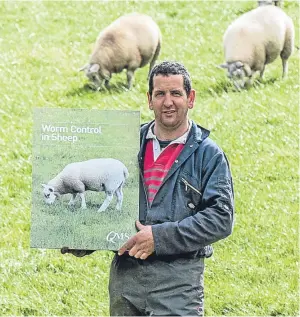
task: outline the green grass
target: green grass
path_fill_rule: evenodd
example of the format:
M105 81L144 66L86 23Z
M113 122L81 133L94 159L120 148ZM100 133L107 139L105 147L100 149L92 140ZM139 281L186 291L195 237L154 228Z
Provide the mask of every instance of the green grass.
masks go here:
M216 67L223 62L222 36L226 28L233 19L256 6L256 1L235 2L231 1L165 2L110 1L100 2L40 2L0 2L0 70L2 81L0 88L1 103L0 112L0 231L0 315L69 316L91 316L108 315L108 273L112 253L102 251L81 259L68 255L63 256L56 250L37 250L29 248L30 234L32 151L32 107L60 107L71 108L141 110L143 122L150 120L153 114L148 110L146 99L148 66L137 71L133 88L129 93L124 87L125 73L113 76L111 91L94 92L86 88L87 79L78 69L86 63L96 38L101 29L123 13L135 11L150 14L162 29L163 43L159 60L170 59L182 61L190 71L197 94L195 109L191 113L191 118L211 130L211 136L225 151L231 164L235 187L236 220L233 235L223 241L216 243L214 256L206 261L205 286L206 297L205 312L207 316L225 315L232 316L299 316L299 266L299 198L298 194L299 138L299 50L295 50L289 61L289 77L281 81L281 59L267 66L263 80L255 83L254 87L238 93L227 80L224 71ZM284 1L284 9L293 19L296 32L296 44L299 48L299 2Z

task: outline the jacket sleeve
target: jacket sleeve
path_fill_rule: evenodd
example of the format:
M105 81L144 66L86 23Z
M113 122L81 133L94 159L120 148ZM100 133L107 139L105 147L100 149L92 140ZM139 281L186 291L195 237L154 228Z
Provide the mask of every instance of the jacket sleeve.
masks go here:
M202 248L226 237L231 234L233 226L234 209L233 194L233 187L231 175L228 162L223 152L218 152L211 158L202 171L202 201L199 207L199 211L194 215L186 218L180 221L172 222L168 222L152 225L152 229L155 246L155 251L157 255L170 255L179 254L197 251Z

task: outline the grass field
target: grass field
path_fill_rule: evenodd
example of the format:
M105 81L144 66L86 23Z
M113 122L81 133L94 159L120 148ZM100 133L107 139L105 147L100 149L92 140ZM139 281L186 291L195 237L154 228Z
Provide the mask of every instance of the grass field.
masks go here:
M108 91L95 92L86 88L87 78L77 70L86 63L99 31L123 13L135 11L151 14L162 30L163 44L159 60L169 59L182 61L190 71L197 94L196 105L190 117L211 131L211 136L225 151L231 164L235 187L236 220L233 235L215 245L215 255L206 261L205 290L206 294L205 315L210 316L299 316L299 197L298 193L299 141L299 50L295 50L289 61L289 77L281 81L281 59L267 66L263 81L256 81L251 89L237 93L227 80L224 71L216 67L223 62L222 36L226 28L233 19L256 6L256 1L233 2L191 1L153 2L149 1L61 2L17 2L0 2L0 70L2 81L0 88L1 103L0 112L0 231L0 316L91 316L108 315L108 273L112 253L100 251L81 259L68 255L63 256L56 250L38 250L29 248L30 236L32 149L32 107L56 107L98 109L141 110L143 123L153 117L147 107L146 96L148 67L137 70L132 91L127 91L123 86L126 77L124 73L114 76L111 82L112 88ZM284 9L293 19L296 31L296 44L299 48L299 3L285 0Z

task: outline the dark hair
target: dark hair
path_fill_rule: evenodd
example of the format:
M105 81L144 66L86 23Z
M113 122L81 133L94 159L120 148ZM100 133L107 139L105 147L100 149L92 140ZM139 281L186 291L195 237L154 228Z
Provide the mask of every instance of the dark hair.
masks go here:
M159 64L153 67L149 77L149 91L150 97L152 96L153 86L153 80L154 76L161 75L165 76L174 75L181 75L183 76L183 80L184 88L186 92L187 96L189 96L191 89L191 81L190 76L187 70L184 65L178 62L174 61L164 61Z

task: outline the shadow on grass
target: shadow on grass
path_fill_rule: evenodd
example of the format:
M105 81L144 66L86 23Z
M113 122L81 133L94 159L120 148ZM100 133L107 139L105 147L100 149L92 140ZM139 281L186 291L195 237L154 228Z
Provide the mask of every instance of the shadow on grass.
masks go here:
M218 81L217 82L209 86L198 92L196 92L200 95L203 95L220 96L225 93L234 92L238 92L235 88L233 84L228 80L224 80L226 79Z
M105 94L105 95L109 94L113 94L117 93L120 94L128 91L127 85L121 82L119 82L115 84L110 84L109 88L104 86L99 90L97 90L91 87L88 83L81 87L77 88L75 88L67 92L66 95L67 97L80 96L97 93L98 94Z
M262 79L259 77L255 79L252 86L257 87L255 88L265 85L273 84L279 80L281 79L277 77L272 77L265 80L266 79Z
M75 96L81 96L92 92L93 90L88 86L90 85L85 84L84 86L77 88L75 88L71 90L66 93L66 96L70 97Z
M251 85L244 88L239 91L234 87L233 83L229 80L224 79L219 81L214 84L211 85L207 88L199 92L200 95L204 95L208 94L212 96L220 96L224 93L240 93L241 91L245 91L253 89L260 89L264 87L265 86L271 85L279 81L281 79L276 77L269 78L265 80L258 77L254 81Z

